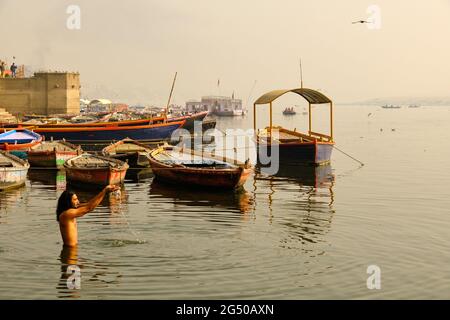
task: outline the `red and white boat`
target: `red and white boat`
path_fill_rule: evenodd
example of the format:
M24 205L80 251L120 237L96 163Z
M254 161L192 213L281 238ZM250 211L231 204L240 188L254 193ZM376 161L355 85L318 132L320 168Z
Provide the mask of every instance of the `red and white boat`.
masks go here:
M85 153L66 161L64 165L66 172L67 181L70 183L86 184L102 186L111 185L109 184L119 185L124 183L126 172L129 167L127 163L116 159L100 156Z

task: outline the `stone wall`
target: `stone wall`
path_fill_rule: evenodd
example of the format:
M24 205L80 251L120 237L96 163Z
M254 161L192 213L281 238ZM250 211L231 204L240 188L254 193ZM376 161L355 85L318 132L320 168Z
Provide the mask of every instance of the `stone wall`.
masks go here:
M78 73L43 73L35 73L33 77L29 78L0 78L0 108L4 108L13 115L26 114L37 114L41 115L64 114L69 113L74 114L78 114L80 109L80 82Z

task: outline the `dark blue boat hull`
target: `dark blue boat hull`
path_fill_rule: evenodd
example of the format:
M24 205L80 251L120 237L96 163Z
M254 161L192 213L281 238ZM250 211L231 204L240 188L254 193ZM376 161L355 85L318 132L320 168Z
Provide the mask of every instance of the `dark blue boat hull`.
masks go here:
M44 136L47 141L53 138L53 140L59 140L64 139L70 142L75 143L91 142L108 143L112 141L118 141L127 138L143 142L161 141L169 139L174 131L180 127L179 123L171 124L149 128L134 128L117 130L113 129L109 130L89 131L63 131L65 130L50 132L45 132L45 129L37 130L40 134Z
M279 157L279 166L288 165L286 166L319 165L324 165L330 162L333 145L332 143L306 143L302 144L283 144L278 147ZM269 157L277 158L272 146L263 144L258 144L258 165L259 163L263 168L266 164L261 161L261 156L267 155Z

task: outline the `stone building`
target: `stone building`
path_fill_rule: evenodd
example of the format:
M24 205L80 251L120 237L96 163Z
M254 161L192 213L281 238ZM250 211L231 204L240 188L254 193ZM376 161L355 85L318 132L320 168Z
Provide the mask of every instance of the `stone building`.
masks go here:
M242 99L234 99L234 97L218 96L205 96L201 98L201 101L195 100L190 100L186 102L185 110L189 112L208 111L214 114L219 115L241 115L243 112L242 103Z
M25 78L0 78L0 107L14 115L27 114L49 115L58 114L78 114L80 111L80 81L78 73L55 72L36 72L33 77Z

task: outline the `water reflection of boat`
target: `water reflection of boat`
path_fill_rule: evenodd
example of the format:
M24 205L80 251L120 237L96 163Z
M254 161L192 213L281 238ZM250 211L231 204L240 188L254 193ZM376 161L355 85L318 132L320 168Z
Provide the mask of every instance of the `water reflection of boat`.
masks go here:
M17 189L12 189L7 192L0 192L0 224L8 223L8 212L11 212L10 209L18 206L21 201L26 201L29 195L26 191L26 188L15 188Z
M280 167L278 171L274 176L278 177L282 177L296 180L299 183L306 186L321 187L325 187L330 185L334 180L334 176L332 173L332 168L330 164L326 165L320 166L284 166Z
M40 169L30 169L27 176L32 186L36 183L47 186L52 186L59 190L64 190L66 187L66 175L64 170L54 170L48 169L44 170Z
M333 209L334 197L333 186L334 188L334 177L331 172L331 166L322 166L318 167L305 167L299 172L287 171L281 172L276 176L271 176L259 174L255 176L254 190L256 207L261 204L266 204L268 210L269 224L276 222L286 227L286 237L280 242L280 246L284 248L290 248L303 249L305 244L312 243L319 243L324 241L323 237L330 229L335 210ZM263 190L270 190L270 192L256 192L260 188Z
M125 180L130 180L134 182L141 182L145 181L154 177L152 170L150 168L146 168L144 169L128 169L126 175Z
M211 190L176 188L154 180L153 181L150 187L150 197L157 200L164 199L165 202L170 201L175 205L181 205L203 207L218 207L229 209L236 209L243 213L247 213L252 208L253 200L251 194L243 189L238 192L229 191L227 192L222 191L220 192L211 192Z
M394 105L386 105L388 104L382 106L383 109L400 109L401 107L402 106Z

